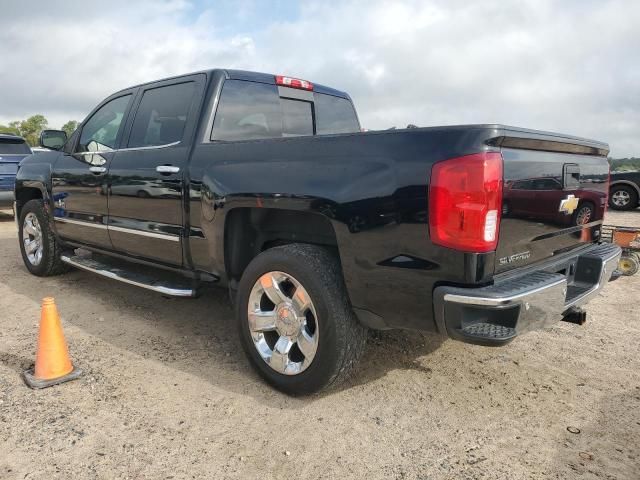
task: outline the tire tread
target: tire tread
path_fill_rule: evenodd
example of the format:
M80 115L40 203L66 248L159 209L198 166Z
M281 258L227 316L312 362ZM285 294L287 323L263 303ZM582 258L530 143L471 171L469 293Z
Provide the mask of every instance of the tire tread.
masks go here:
M20 231L19 235L21 252L26 266L32 274L43 277L60 275L69 271L71 266L61 261L62 247L51 227L51 219L48 211L42 199L34 199L27 202L23 207L21 211L19 226ZM44 250L42 262L37 267L30 264L26 257L22 241L22 226L26 215L31 212L34 213L39 221L43 236L43 246Z
M255 280L256 270L270 264L277 265L283 261L291 262L318 277L318 282L322 287L323 295L328 314L332 317L331 324L335 330L336 354L334 362L325 366L331 370L324 373L322 381L309 378L309 384L292 387L285 382L278 382L273 374L264 374L269 371L261 364L262 359L256 357L248 340L243 337L243 345L257 371L271 384L286 393L296 395L313 393L324 389L337 387L350 377L353 373L365 349L367 336L367 329L359 323L351 306L337 256L327 248L306 244L289 244L268 249L256 257L247 268L240 282L236 306L241 335L243 335L242 324L244 318L243 311L246 307L242 299L247 297L246 289L251 289Z

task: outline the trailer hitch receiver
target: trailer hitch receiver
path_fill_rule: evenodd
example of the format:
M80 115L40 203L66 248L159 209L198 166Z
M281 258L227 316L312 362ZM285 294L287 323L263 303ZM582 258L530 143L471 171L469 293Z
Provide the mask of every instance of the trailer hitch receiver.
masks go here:
M562 320L571 323L582 325L586 322L587 312L581 308L572 308L568 313L563 316Z

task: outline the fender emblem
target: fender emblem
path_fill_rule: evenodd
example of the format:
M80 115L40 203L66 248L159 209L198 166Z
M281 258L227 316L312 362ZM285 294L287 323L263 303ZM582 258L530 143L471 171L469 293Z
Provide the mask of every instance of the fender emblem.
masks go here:
M579 203L579 199L572 194L569 194L566 198L561 200L559 208L559 212L562 212L568 215L572 214L577 208Z

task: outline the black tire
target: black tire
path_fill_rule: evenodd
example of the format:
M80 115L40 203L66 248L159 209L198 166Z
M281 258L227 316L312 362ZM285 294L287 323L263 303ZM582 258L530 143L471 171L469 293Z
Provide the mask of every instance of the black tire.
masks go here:
M638 195L635 189L628 185L615 185L610 188L609 201L609 205L612 209L617 210L630 210L634 209L638 207ZM629 201L624 204L618 204L614 203L613 196L618 192L625 192L629 197Z
M61 248L60 244L50 226L50 216L41 199L35 199L29 201L22 207L18 227L19 240L20 248L24 264L31 274L43 277L58 275L66 272L70 270L69 266L60 260ZM30 262L26 253L24 243L24 238L25 232L23 231L25 219L29 213L33 213L37 219L41 229L42 253L42 260L36 265Z
M239 333L242 345L254 368L267 382L277 389L291 395L301 395L310 394L331 386L335 386L347 378L357 364L365 348L367 331L357 320L349 301L338 260L330 251L324 248L305 244L291 244L267 250L253 259L243 274L238 286L236 308ZM308 293L315 307L318 317L319 339L315 356L306 370L294 375L286 375L273 370L260 355L255 346L250 333L248 319L248 307L250 294L254 285L263 274L271 271L283 272L296 278Z

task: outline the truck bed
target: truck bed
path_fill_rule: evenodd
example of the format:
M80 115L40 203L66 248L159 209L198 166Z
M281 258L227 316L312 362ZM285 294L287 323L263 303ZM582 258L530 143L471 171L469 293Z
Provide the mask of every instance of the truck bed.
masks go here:
M608 169L606 144L555 134L493 124L438 127L240 142L214 142L196 146L190 166L193 183L225 203L215 215L214 222L220 229L235 206L247 208L272 208L315 212L329 220L333 226L351 301L355 307L371 313L369 323L379 322L382 327L400 326L421 329L436 329L427 318L432 310L431 295L435 284L479 285L492 283L493 274L534 263L584 243L596 241L603 210L597 198L605 198ZM561 176L565 164L575 164L581 168L579 188L558 189L537 215L512 209L506 212L501 226L497 253L466 253L435 245L429 240L428 191L432 165L439 161L488 150L501 151L504 157L505 186L537 176L553 179ZM582 234L583 228L570 226L572 215L558 212L560 201L569 195L580 196L584 194L593 198L596 206L590 235ZM191 236L190 247L195 267L222 273L225 267L209 254L206 237ZM214 212L201 212L200 196L192 195L190 212L195 230L204 227L198 221ZM394 289L394 302L380 294L390 288ZM527 252L510 262L499 259ZM224 245L220 245L219 258L223 258ZM549 168L538 173L540 164ZM531 196L538 193L530 191L523 194Z

